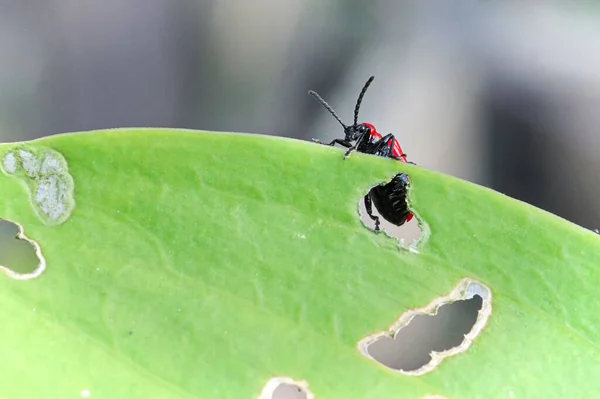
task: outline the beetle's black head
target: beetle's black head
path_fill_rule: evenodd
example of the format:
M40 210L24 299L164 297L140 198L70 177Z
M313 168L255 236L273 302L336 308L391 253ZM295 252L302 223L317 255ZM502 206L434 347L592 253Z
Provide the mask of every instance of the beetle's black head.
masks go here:
M355 141L359 139L365 135L370 133L369 131L370 129L364 124L357 124L359 125L346 126L344 130L345 134L345 140L348 141Z
M322 106L328 110L344 128L345 138L346 141L354 141L358 140L366 134L370 134L370 127L363 123L358 125L358 115L361 104L366 91L374 79L374 76L371 76L366 83L360 93L354 111L354 124L350 126L345 125L339 117L327 103L315 92L311 90L309 93L311 95L320 102Z

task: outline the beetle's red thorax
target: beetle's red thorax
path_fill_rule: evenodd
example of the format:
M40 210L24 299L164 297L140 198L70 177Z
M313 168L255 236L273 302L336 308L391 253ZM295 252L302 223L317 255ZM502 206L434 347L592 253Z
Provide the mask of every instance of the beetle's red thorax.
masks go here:
M407 162L407 159L397 139L394 138L393 140L389 142L388 146L392 147L392 155L398 158L403 162ZM370 142L374 143L380 140L384 136L378 132L375 126L369 123L363 123L363 125L370 129Z
M376 142L383 137L382 136L376 129L375 126L369 123L364 123L362 124L368 128L369 128L371 142Z

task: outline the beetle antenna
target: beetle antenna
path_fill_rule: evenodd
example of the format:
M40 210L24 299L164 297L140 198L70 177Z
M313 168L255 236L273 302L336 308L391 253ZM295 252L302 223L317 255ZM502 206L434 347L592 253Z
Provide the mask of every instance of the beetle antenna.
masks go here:
M345 130L349 127L348 126L344 124L340 118L331 107L328 103L323 100L315 91L310 90L309 93L312 96L326 109L330 112L333 117L343 126Z
M359 110L364 96L368 88L373 81L375 76L371 76L367 81L364 86L360 93L355 107L354 114L354 126L358 126L358 120Z

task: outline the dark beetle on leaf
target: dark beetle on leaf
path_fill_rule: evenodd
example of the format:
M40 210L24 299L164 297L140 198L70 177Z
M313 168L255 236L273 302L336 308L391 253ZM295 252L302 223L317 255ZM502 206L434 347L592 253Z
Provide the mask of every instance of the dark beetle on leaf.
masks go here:
M393 134L382 135L376 130L375 126L369 123L358 123L359 109L367 89L374 80L374 76L370 76L360 93L354 111L354 124L350 126L344 124L340 118L330 106L315 92L311 90L309 94L316 98L322 106L328 110L343 127L345 136L343 139L335 139L328 144L313 138L313 141L321 144L333 146L338 144L348 148L344 156L345 160L355 151L393 159L406 163L414 164L413 162L409 162L398 141ZM413 214L409 211L406 200L407 190L410 183L408 175L402 173L397 175L388 183L373 187L364 198L365 207L370 218L375 221L375 230L380 231L380 219L371 212L373 204L384 219L399 227L413 218Z

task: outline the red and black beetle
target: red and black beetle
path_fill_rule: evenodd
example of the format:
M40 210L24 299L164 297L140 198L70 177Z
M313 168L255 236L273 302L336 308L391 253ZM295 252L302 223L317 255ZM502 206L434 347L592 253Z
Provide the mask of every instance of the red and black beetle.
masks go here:
M354 111L354 124L350 126L345 125L332 108L315 92L311 90L309 94L316 98L323 107L327 109L344 128L345 137L341 139L335 139L327 144L316 139L312 140L320 144L333 146L338 144L348 148L344 156L345 160L354 151L395 159L401 162L414 164L413 162L409 162L398 141L392 133L384 136L378 132L374 125L367 123L358 123L359 109L366 91L375 78L371 76L366 83L360 93ZM395 225L400 226L412 219L413 215L408 209L406 198L407 190L410 183L409 176L403 173L397 175L388 183L373 187L364 198L365 207L370 218L375 221L375 230L380 231L380 219L371 212L373 204L384 219Z

